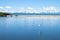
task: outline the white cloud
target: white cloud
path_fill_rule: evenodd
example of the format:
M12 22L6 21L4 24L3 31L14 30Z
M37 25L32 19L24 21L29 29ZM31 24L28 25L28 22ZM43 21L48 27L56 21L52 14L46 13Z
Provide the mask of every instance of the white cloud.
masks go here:
M60 10L59 11L56 7L52 6L48 7L37 8L39 9L35 8L37 9L30 7L25 8L23 7L17 10L15 10L10 6L6 6L4 7L0 7L0 11L7 12L21 12L26 13L24 12L29 13L36 13L47 12L59 12ZM1 9L2 9L2 10L1 11Z
M1 7L0 8L0 12L11 12L12 11L12 7L10 6L3 6Z
M44 12L58 12L57 8L53 6L49 7L43 7L41 10Z
M27 7L26 10L27 13L33 13L34 11L35 10L31 7Z
M5 8L11 9L13 7L9 6L5 6Z
M3 12L1 9L0 12Z
M31 7L26 7L28 8L26 9L33 10L33 8Z
M3 9L3 7L0 7L0 9Z
M36 13L47 12L54 13L55 12L59 12L57 8L53 6L49 6L51 7L45 7L37 9L31 7L27 7L26 10L24 7L23 11L26 11L28 13Z
M47 12L58 12L58 9L56 7L52 6L48 7L44 7L37 9L30 7L24 8L20 8L19 11L16 12L22 12L25 13L23 12L28 13L36 13Z
M25 12L25 8L21 7L23 8L20 8L18 12Z
M35 10L31 7L26 7L28 8L20 8L19 12L22 12L25 13L23 12L28 13L33 13L34 11Z

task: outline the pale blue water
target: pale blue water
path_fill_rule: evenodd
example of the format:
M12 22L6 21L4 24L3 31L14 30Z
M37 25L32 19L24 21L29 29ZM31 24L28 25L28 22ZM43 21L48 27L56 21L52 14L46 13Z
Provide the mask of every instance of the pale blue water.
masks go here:
M33 16L34 15L30 16L24 15L20 16L22 15L18 16L6 17L0 17L0 40L60 40L60 16L35 16L37 15Z

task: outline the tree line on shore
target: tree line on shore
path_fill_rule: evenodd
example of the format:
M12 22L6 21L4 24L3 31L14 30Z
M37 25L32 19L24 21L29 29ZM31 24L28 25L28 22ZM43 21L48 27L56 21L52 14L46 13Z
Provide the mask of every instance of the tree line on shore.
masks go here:
M0 16L4 16L11 15L11 14L3 12L0 12Z

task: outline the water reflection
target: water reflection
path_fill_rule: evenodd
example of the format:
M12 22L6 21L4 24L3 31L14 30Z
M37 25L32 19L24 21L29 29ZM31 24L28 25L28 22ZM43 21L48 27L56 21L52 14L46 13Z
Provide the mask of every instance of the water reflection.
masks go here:
M7 17L0 17L0 39L3 40L56 40L60 39L60 30L59 32L60 28L59 25L60 27L59 23L60 25L60 21L58 20L60 20L60 16L35 16L37 15L33 16L20 16L22 15L19 16L15 17L17 16Z

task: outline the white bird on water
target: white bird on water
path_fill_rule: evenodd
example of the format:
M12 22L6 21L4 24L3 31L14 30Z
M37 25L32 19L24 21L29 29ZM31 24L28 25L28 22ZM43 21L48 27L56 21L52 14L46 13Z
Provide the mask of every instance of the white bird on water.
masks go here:
M38 24L38 26L41 26L41 24Z

